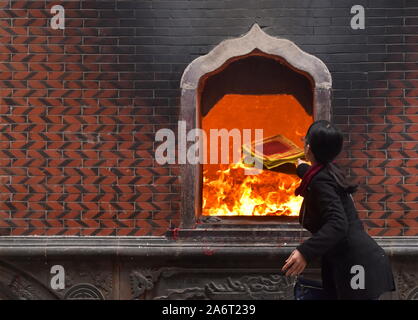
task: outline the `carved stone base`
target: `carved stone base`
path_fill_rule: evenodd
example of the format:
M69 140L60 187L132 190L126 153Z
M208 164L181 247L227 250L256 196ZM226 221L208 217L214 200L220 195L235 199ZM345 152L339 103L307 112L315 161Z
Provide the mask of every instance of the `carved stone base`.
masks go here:
M247 300L251 299L288 300L293 298L293 279L278 274L278 270L271 270L257 269L253 270L243 269L198 269L176 268L164 268L152 271L148 269L136 270L132 272L133 278L142 279L146 277L150 280L145 287L140 281L136 281L141 284L139 292L142 292L145 299L157 299L159 300L171 299L191 300L189 299L208 300Z
M280 268L297 243L279 245L272 243L221 243L217 242L195 243L184 241L170 241L165 238L94 238L63 237L53 240L39 237L18 239L9 237L0 239L0 248L2 255L0 262L0 299L26 299L30 300L47 299L136 299L157 300L172 299L246 300L267 299L282 300L293 299L293 279L281 275ZM385 294L381 299L418 299L418 239L414 238L376 239L387 252L391 260L397 287L397 292ZM53 290L51 269L55 265L61 265L65 271L65 288ZM305 277L320 279L320 271L318 265L312 264L305 272Z

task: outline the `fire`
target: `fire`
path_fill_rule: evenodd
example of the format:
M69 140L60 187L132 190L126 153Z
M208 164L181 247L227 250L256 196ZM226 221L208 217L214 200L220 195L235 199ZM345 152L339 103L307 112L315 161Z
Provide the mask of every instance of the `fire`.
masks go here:
M202 215L234 216L238 215L247 216L298 216L303 198L294 196L294 191L300 185L300 180L295 174L295 169L290 173L292 174L264 169L259 175L245 175L243 162L235 163L231 160L230 164L214 164L208 163L203 165L202 211ZM289 94L266 94L262 95L240 94L226 94L218 101L202 119L202 127L208 135L210 129L224 128L228 130L237 129L242 130L246 128L254 130L262 127L265 137L281 134L303 149L303 137L313 120L312 115L308 113L298 99ZM232 159L232 143L231 143L230 159ZM208 144L207 153L211 152Z
M209 176L206 170L203 175L203 215L242 216L278 216L282 215L291 216L298 216L300 207L303 200L302 197L294 195L294 191L300 185L300 179L296 176L268 170L262 170L260 174L248 175L244 174L245 165L241 162L233 164L225 165L213 175Z

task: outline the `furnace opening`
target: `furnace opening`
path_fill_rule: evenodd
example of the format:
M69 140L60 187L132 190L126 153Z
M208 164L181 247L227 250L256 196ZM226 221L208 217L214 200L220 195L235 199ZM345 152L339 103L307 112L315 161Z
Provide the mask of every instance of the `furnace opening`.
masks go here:
M312 78L306 73L293 68L283 59L255 51L245 56L236 57L224 63L222 67L202 77L199 83L198 98L200 127L209 135L211 129L241 130L248 129L263 129L264 138L281 135L303 149L303 137L313 120L314 87ZM201 180L201 215L206 216L298 216L302 198L294 196L294 190L301 183L295 172L295 166L289 163L270 169L264 168L259 175L244 175L244 165L241 161L233 163L233 142L231 138L230 145L230 162L226 164L203 164ZM206 150L209 154L210 142Z

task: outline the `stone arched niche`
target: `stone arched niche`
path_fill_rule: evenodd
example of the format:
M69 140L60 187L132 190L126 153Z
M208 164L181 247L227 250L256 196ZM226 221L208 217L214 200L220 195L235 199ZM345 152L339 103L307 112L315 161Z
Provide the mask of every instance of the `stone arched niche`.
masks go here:
M220 100L229 95L261 95L288 94L295 98L300 106L312 117L312 121L322 119L331 120L331 76L325 64L317 58L303 51L290 40L277 38L267 35L256 23L248 33L241 37L223 41L207 54L196 59L185 69L181 82L181 105L180 120L185 121L187 130L202 128L202 120ZM181 203L182 228L193 228L202 214L202 164L181 164L181 182L182 186Z

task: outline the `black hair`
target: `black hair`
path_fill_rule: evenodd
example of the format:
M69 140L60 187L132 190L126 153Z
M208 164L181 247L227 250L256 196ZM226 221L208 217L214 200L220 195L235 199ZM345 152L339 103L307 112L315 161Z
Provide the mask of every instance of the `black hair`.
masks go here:
M339 186L349 193L354 193L359 185L349 182L343 172L333 161L341 152L343 145L343 135L340 130L333 125L329 121L323 120L315 121L309 128L305 140L307 144L309 144L311 150L314 156L316 161L324 165L330 174L336 181Z

